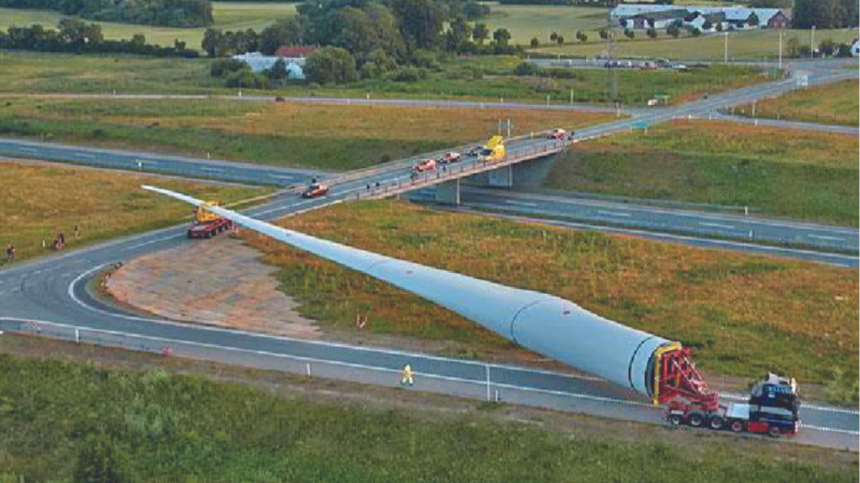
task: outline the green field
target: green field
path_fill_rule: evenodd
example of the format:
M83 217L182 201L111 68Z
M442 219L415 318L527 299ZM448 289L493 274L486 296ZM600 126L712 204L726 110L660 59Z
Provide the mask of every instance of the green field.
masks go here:
M702 249L641 239L506 221L483 216L435 211L396 201L341 204L278 222L288 228L375 252L512 286L554 294L614 321L680 342L693 349L696 362L709 374L756 378L768 371L795 376L804 384L828 384L828 398L850 404L857 402L858 292L857 271L797 261L749 255L730 251ZM323 329L353 331L356 314L368 316L368 331L464 344L468 352L483 355L516 347L513 343L441 307L369 277L292 248L264 236L245 231L242 236L265 254L264 261L279 268L280 289L300 302L299 313L316 320Z
M0 134L111 147L133 148L149 151L163 151L205 158L207 151L212 157L284 166L296 166L338 171L365 167L387 160L410 156L486 139L497 133L498 119L511 118L518 134L560 127L571 129L616 119L612 113L519 110L514 112L492 109L414 108L391 106L350 106L280 103L248 103L229 100L155 101L125 100L62 100L12 99L0 97Z
M615 57L630 58L665 58L679 60L722 60L724 56L724 34L704 35L697 38L685 35L677 39L667 35L664 30L659 32L658 39L648 39L643 31L636 31L636 39L627 40L619 31ZM774 60L778 58L779 42L778 31L774 29L761 29L730 33L728 43L728 55L730 60ZM530 50L530 52L546 55L556 55L582 57L594 57L603 55L607 47L605 41L601 41L596 33L589 33L589 41L584 43L571 42L574 38L565 33L566 44L559 46L550 45ZM850 43L858 36L857 29L847 29L829 30L822 29L815 32L816 43L828 37L836 42ZM784 43L793 37L797 38L801 45L809 45L810 32L806 30L785 30ZM541 42L548 42L548 39L541 38Z
M5 249L10 243L16 246L18 261L54 252L51 247L54 237L61 232L65 235L68 248L76 248L128 234L156 229L180 223L189 215L188 209L140 189L140 184L156 184L185 192L194 193L205 199L216 199L226 203L258 196L270 190L264 189L155 178L116 172L41 164L26 164L3 162L0 166L0 178L8 181L0 184L0 212L4 221L0 226L0 244L5 265ZM76 224L80 230L78 239L73 235ZM46 241L48 248L42 248L42 240Z
M498 28L506 28L511 32L512 36L511 42L528 46L532 38L538 38L541 43L550 43L549 35L554 32L563 36L570 41L574 40L575 33L579 30L592 32L606 25L607 10L603 8L566 6L534 5L501 5L494 3L486 3L491 9L490 16L476 21L487 25L491 33Z
M851 135L780 129L723 122L699 121L676 121L649 129L647 134L641 131L616 135L606 139L577 144L577 148L557 161L545 186L550 189L585 191L644 198L749 206L763 215L857 226L858 192L857 137Z
M566 78L543 78L513 76L513 70L522 60L512 55L456 59L445 62L440 72L429 72L427 78L414 82L395 82L388 80L360 81L342 86L299 85L273 91L252 90L243 92L264 95L303 96L363 97L370 95L375 98L464 99L496 102L502 99L513 102L545 103L568 104L572 91L577 102L601 103L607 100L607 76L603 70L589 69L565 72ZM26 52L0 52L0 93L46 93L59 92L92 93L185 93L237 95L237 89L224 89L222 80L209 75L210 59L159 59L124 56L83 56ZM665 70L653 71L624 71L618 73L619 98L627 105L643 105L657 93L669 94L673 102L698 97L704 92L715 93L768 80L768 75L751 66L712 66L704 69L692 69L685 72ZM476 72L480 72L478 80L473 77Z
M267 3L213 2L214 28L225 30L245 30L250 28L259 32L277 19L295 15L295 3ZM168 46L172 46L176 39L187 42L187 48L200 50L204 28L173 28L110 22L98 22L82 19L86 22L100 24L106 39L128 39L138 33L144 34L148 43ZM63 15L55 11L0 8L0 30L5 31L9 26L26 27L37 23L49 28L55 28Z
M207 364L25 338L5 336L0 341L0 477L0 482L70 482L83 460L115 471L129 482L233 482L262 483L286 481L341 482L542 482L589 483L599 481L626 483L680 481L691 483L769 481L850 483L858 480L856 454L763 440L607 420L442 397Z
M756 102L754 117L800 121L853 126L858 126L858 113L860 113L860 100L858 100L858 80L849 80L833 84L794 91L779 97ZM753 116L753 105L746 105L732 110L736 114L748 116ZM857 70L857 65L851 67Z

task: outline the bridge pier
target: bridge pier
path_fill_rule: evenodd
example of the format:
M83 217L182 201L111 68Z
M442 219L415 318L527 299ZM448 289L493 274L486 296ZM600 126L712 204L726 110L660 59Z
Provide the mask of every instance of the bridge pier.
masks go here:
M513 188L513 165L508 165L497 169L492 170L487 173L487 185L491 187Z
M460 204L460 179L454 179L452 180L446 181L436 185L435 194L435 202L442 204L454 205L456 206Z

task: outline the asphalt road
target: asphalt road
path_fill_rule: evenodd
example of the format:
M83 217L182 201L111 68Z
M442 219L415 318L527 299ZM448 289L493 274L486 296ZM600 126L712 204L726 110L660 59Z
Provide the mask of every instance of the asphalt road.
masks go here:
M674 233L703 237L733 239L748 242L854 253L860 252L860 230L853 228L755 217L725 213L706 212L603 200L518 192L468 186L461 186L461 204L467 208L551 219L630 228L666 233ZM435 201L432 191L422 190L410 194L409 198L416 201L428 202ZM857 255L849 257L853 265L857 266Z
M184 225L114 241L89 248L36 260L0 272L0 326L5 331L20 330L32 332L37 325L41 333L51 333L51 326L26 321L45 321L64 324L84 331L83 339L109 343L110 334L90 330L119 332L144 337L155 347L171 346L176 354L235 363L303 372L305 364L313 364L314 375L372 383L396 385L400 369L408 362L417 372L415 389L484 399L488 393L505 401L569 410L634 421L662 423L662 411L654 409L640 396L613 385L589 377L510 366L492 365L389 350L291 339L224 329L183 324L125 314L94 299L87 289L87 283L99 270L112 263L192 242L184 237ZM860 426L857 412L809 404L802 409L803 430L796 440L803 443L856 450ZM286 197L247 211L250 215L263 219L274 219L327 203L325 199L297 201L295 197ZM124 346L131 346L134 337L123 336ZM726 400L730 401L737 396L725 395ZM291 365L282 360L298 361ZM487 385L487 371L492 381Z
M96 329L135 334L161 344L179 344L196 349L190 354L241 363L275 364L270 358L313 361L315 365L332 368L327 376L382 384L379 374L386 374L385 382L408 361L419 372L418 389L473 397L476 385L483 396L487 368L484 364L336 344L317 343L134 317L97 302L86 293L85 284L101 267L119 261L186 243L183 226L133 236L92 247L46 257L0 271L0 314L6 331L26 323L22 319L54 322L88 330ZM661 412L647 407L646 402L616 387L592 379L520 368L499 369L492 365L490 390L500 390L504 400L579 411L623 419L648 422L660 422ZM274 176L285 176L283 184L302 182L315 173L204 160L86 149L79 147L5 141L1 149L12 149L11 155L73 161L81 164L146 171L153 170L186 176L272 184ZM676 118L702 114L724 107L782 93L794 87L793 82L784 80L719 95L684 105L651 111L634 120L621 120L579 131L577 140L630 129L633 122L644 120L652 124ZM394 183L408 175L411 163L407 161L341 178L330 197L302 201L293 194L249 210L249 215L268 220L338 202L377 183ZM796 440L804 443L857 450L858 412L810 405L803 408L804 429ZM856 72L824 72L810 76L810 84L855 76ZM547 141L526 139L509 146L509 150L528 149ZM478 162L470 158L463 163Z

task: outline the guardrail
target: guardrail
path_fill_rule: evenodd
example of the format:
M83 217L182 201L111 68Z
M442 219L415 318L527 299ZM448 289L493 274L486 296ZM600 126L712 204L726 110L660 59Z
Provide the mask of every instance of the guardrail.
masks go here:
M392 161L380 165L354 170L328 178L328 182L333 185L341 184L343 183L373 176L399 169L427 158L436 158L445 153L453 151L462 153L468 151L473 147L482 143L478 141L473 143L464 144L422 154L418 156L404 158ZM505 140L506 143L532 138L536 135L543 136L551 130L543 130L512 137Z
M409 177L399 177L395 180L384 184L375 183L368 185L365 191L359 191L349 197L348 201L355 201L371 199L378 199L417 189L511 165L523 161L542 157L560 152L577 141L567 139L549 144L517 150L505 156L502 160L496 161L484 157L470 163L449 165L444 165L430 173L424 173Z

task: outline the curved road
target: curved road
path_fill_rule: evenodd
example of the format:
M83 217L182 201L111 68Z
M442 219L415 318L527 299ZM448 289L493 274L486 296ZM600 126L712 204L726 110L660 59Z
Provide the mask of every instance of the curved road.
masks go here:
M473 397L494 398L497 390L503 400L579 411L616 418L659 423L662 414L636 396L594 378L515 367L492 365L386 350L320 342L310 342L223 329L182 324L130 315L104 305L89 295L86 286L91 277L111 263L190 242L184 237L185 225L130 237L22 264L0 271L0 328L61 336L138 347L170 347L177 354L290 370L313 370L316 375L392 385L396 384L401 366L409 362L418 373L419 389ZM14 144L17 154L35 158L55 156L62 160L70 150L79 150L72 161L95 165L120 163L127 169L153 169L190 176L253 181L269 184L290 184L303 181L315 173L181 158L151 157L150 162L171 164L158 167L146 166L147 159L110 152L95 154L85 148ZM300 201L294 194L284 195L267 204L248 210L249 215L268 220L346 200L352 195L408 176L410 162L404 162L341 177L330 198ZM578 140L630 129L635 121L662 122L681 116L701 115L720 108L778 94L793 88L792 81L779 81L727 93L681 106L647 112L636 120L621 120L579 131ZM857 450L860 425L856 411L807 404L802 410L803 430L796 440L809 444ZM856 72L824 72L810 76L810 84L855 76ZM525 139L511 149L540 145L548 141ZM283 183L272 183L274 176L284 176ZM474 159L466 159L465 164L478 162Z

